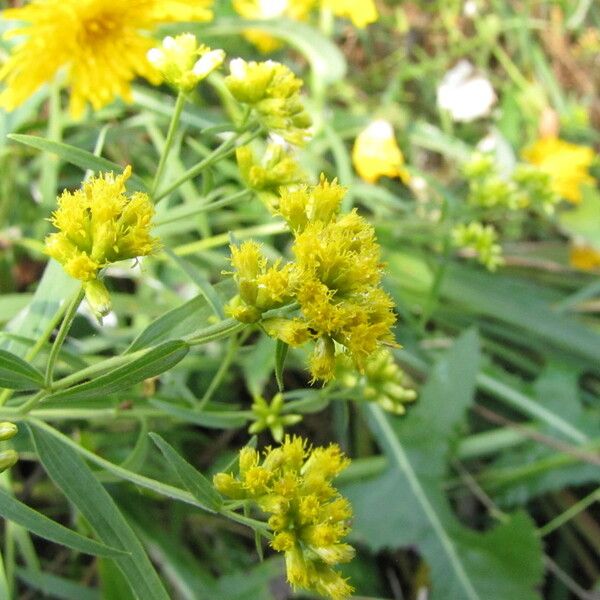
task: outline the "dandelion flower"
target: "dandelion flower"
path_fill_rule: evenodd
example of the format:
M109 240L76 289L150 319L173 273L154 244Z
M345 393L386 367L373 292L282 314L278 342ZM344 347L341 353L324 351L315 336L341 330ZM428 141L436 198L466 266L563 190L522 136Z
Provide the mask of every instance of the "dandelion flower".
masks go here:
M555 192L565 199L573 203L579 203L582 198L581 186L585 184L592 184L595 180L589 173L589 168L595 158L595 154L592 148L574 144L555 137L545 137L538 140L522 152L523 158L550 175Z
M20 21L25 24L9 32L10 37L23 37L0 72L0 80L7 84L0 96L0 105L10 111L24 102L43 84L53 79L64 67L70 92L70 111L74 117L80 116L88 102L97 110L121 96L125 101L132 101L131 81L139 76L157 84L161 76L145 56L155 43L149 34L161 22L208 20L213 16L210 10L211 0L34 0L22 8L3 10L3 18Z
M356 27L363 28L369 24L376 22L379 16L374 0L322 0L323 7L330 9L336 16L338 16L350 19Z
M357 136L354 146L352 156L354 166L361 178L370 183L375 183L380 177L385 176L392 178L400 178L403 182L408 183L410 177L404 165L404 157L396 141L392 125L384 120L378 120L373 122Z
M450 70L446 73L437 89L437 103L439 108L448 111L453 120L459 122L470 122L488 115L497 98L493 88L489 80L477 72L472 63L466 60L461 60Z

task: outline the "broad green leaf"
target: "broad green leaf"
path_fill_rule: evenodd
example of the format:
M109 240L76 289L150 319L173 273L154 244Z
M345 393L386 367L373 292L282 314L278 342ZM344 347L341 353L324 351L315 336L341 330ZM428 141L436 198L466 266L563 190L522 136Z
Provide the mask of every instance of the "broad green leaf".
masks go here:
M168 600L169 597L138 539L110 496L94 476L81 457L68 446L62 443L43 429L32 423L30 430L39 458L49 476L65 495L80 511L101 540L106 544L125 551L129 555L113 559L127 580L133 592L139 600Z
M284 342L278 339L276 344L275 359L275 372L276 380L278 385L279 391L283 391L284 387L283 380L283 372L285 364L285 360L289 349L289 345Z
M208 480L159 435L154 433L149 433L150 437L160 450L168 463L178 476L185 488L209 511L214 512L218 511L222 503L221 497Z
M147 379L158 375L171 369L185 357L189 350L189 346L185 342L177 340L163 343L130 363L90 381L50 395L46 400L50 401L81 400L107 396L128 388Z
M6 327L7 331L17 333L24 338L37 340L56 326L60 320L65 301L73 295L79 285L78 281L68 276L56 261L50 260L47 265L43 275L28 306L12 319ZM0 347L20 356L24 357L30 348L29 344L24 344L14 340L6 339L0 341Z
M385 547L417 546L428 563L432 578L431 600L505 600L509 598L532 600L538 597L534 590L542 575L541 549L533 522L525 514L518 514L483 534L467 529L457 519L443 490L450 444L472 401L480 362L477 336L471 331L463 335L434 368L417 404L403 417L389 416L376 406L368 405L366 411L372 431L384 451L390 467L384 475L343 488L353 503L355 513L354 530L357 537L375 550Z
M44 377L39 371L19 357L5 350L0 350L0 388L7 388L17 390L27 390L38 389L44 385Z
M207 428L222 429L236 429L242 427L247 423L251 416L250 411L227 411L205 410L199 412L183 408L163 401L152 399L150 404L185 422L196 424Z
M81 535L53 521L22 503L0 488L0 515L5 519L15 523L43 538L84 553L99 556L112 557L125 554L122 550L112 548Z
M17 577L30 588L38 591L45 597L49 597L60 600L100 600L100 595L97 590L83 586L67 579L43 572L35 571L29 569L17 568L16 573Z
M41 151L55 154L67 162L76 166L84 170L90 170L98 172L105 172L109 171L119 173L123 172L123 167L107 159L95 155L77 147L35 136L19 134L11 134L8 136L11 140L34 148ZM133 187L142 190L146 190L146 186L143 180L139 176L132 174L130 180Z

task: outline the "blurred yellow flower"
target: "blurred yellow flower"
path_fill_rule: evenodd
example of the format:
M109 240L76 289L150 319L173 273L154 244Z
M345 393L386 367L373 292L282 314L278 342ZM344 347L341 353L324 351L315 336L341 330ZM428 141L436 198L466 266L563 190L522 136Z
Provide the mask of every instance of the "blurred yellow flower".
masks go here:
M585 271L592 271L600 269L600 251L588 245L581 245L575 244L570 249L569 260L572 267Z
M595 156L593 149L589 147L573 144L555 137L545 137L538 140L522 152L523 158L548 173L551 177L554 190L563 198L574 203L580 203L582 196L581 188L582 184L590 184L595 181L589 173L589 168L593 161Z
M307 19L311 10L315 4L316 0L233 0L233 6L236 12L241 16L247 19L260 20L266 20L280 18L286 18L298 21L303 21ZM259 30L254 29L245 31L245 37L258 48L261 52L266 53L272 52L280 47L281 43L275 38Z
M363 28L369 24L376 22L379 16L374 0L322 0L322 5L326 8L330 9L336 16L344 17L350 19L356 27Z
M378 120L373 122L358 135L355 142L352 155L354 166L360 177L370 183L376 183L380 177L385 176L392 178L399 178L406 183L410 180L410 176L405 167L403 154L397 144L392 125L384 120Z
M26 24L9 32L10 37L24 37L0 71L0 80L7 84L0 96L0 106L12 110L24 102L43 84L52 80L59 70L66 68L67 83L71 90L70 111L74 117L81 115L88 101L95 110L103 107L119 96L128 101L132 100L131 81L140 75L155 84L160 83L160 75L145 56L155 43L147 33L163 22L211 20L211 0L35 0L26 6L2 11L2 18L25 22Z

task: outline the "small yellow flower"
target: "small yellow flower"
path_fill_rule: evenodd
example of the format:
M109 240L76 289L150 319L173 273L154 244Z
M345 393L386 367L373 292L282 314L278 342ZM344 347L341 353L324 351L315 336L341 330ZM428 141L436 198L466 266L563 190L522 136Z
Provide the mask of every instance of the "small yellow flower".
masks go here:
M233 6L236 12L244 18L255 20L267 20L281 18L286 18L298 21L305 21L308 17L317 0L233 0ZM277 39L259 30L249 30L245 32L245 37L263 53L269 53L278 49L282 45Z
M67 82L71 91L70 108L72 116L80 116L88 102L97 110L121 96L126 102L132 100L131 81L140 76L156 84L160 82L159 74L146 58L147 51L155 44L149 34L159 23L179 21L206 21L212 18L210 7L213 0L34 0L24 7L2 11L2 18L25 22L26 24L9 32L10 37L24 37L0 71L0 80L7 84L0 96L0 106L12 110L24 102L43 84L52 80L60 69L66 68Z
M205 78L222 64L225 58L225 51L218 49L213 51L208 47L198 43L196 37L192 34L186 33L174 37L168 36L163 41L160 47L153 48L148 51L147 57L150 62L160 73L164 80L177 89L187 92L195 88L197 84Z
M592 148L574 144L555 137L545 137L538 140L522 152L523 158L532 164L536 165L551 176L554 190L563 198L574 203L579 203L582 197L581 186L585 184L593 184L594 179L589 173L589 168L594 160L595 154Z
M225 79L225 83L236 100L251 107L260 123L269 131L278 134L291 144L302 145L309 136L308 129L311 124L311 120L303 105L300 93L303 82L287 67L271 60L263 62L248 62L238 57L230 62L230 75Z
M350 463L337 445L310 449L302 438L287 436L280 447L266 450L261 465L258 451L247 448L240 452L240 471L238 477L220 472L213 479L214 487L221 493L235 500L243 499L253 501L260 510L268 515L268 525L274 534L271 545L274 550L285 553L287 579L294 588L302 588L334 600L346 600L354 590L334 567L338 564L352 561L355 549L341 540L349 533L348 522L352 515L351 507L331 483Z
M44 252L62 264L67 273L85 284L88 301L97 315L102 316L110 310L110 300L104 284L98 279L99 271L114 262L148 255L158 247L158 240L150 235L151 221L155 211L146 193L136 192L129 197L125 196L125 183L132 173L129 165L122 174L116 177L111 173L98 176L84 183L81 189L74 192L65 191L58 199L58 209L53 213L51 222L59 231L46 237Z
M335 15L350 19L356 27L363 28L369 24L376 22L379 16L374 0L322 0L322 5L326 8L330 9Z
M354 166L361 178L370 183L376 183L380 177L385 176L392 178L400 178L405 184L410 180L410 176L405 167L403 154L397 144L392 125L384 120L378 120L373 122L357 136L354 146L352 156Z
M570 249L569 260L572 267L584 271L595 271L600 269L600 250L599 250L587 245L574 244Z

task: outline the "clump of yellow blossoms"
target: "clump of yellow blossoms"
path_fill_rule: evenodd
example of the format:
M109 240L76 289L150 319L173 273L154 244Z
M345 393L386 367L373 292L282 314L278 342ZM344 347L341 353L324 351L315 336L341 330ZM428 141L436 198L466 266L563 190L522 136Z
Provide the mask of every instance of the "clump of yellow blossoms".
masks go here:
M259 320L265 311L295 301L300 305L299 317L263 319L262 324L267 333L292 346L300 346L311 340L316 343L308 364L314 380L330 381L335 375L336 350L346 351L357 368L362 369L366 358L378 349L382 343L394 343L391 328L395 321L392 299L380 288L383 267L373 227L354 211L345 215L338 214L346 190L335 181L329 182L322 176L318 185L282 191L277 213L286 220L294 236L292 251L296 260L282 267L278 264L269 267L254 242L246 242L240 248L232 247L232 258L239 294L228 306L229 314L242 321Z
M297 21L305 21L310 13L315 4L315 0L233 0L233 7L238 14L246 19L267 20L278 18L286 18ZM281 43L275 38L259 30L249 30L245 32L245 37L258 48L261 52L266 53L272 52L280 47Z
M502 256L502 249L498 243L498 235L495 229L492 225L484 225L479 222L475 221L468 224L461 224L453 228L452 233L453 242L455 246L474 253L478 261L490 271L494 271L505 262Z
M140 76L156 84L160 82L160 75L145 57L154 42L147 34L162 22L189 21L206 21L212 19L211 0L34 0L24 7L2 11L2 18L25 22L23 26L9 32L10 37L24 37L0 71L0 81L5 81L7 87L0 95L0 105L10 111L19 106L45 83L51 81L60 69L66 68L67 83L71 90L70 109L73 116L80 116L88 102L97 110L120 96L127 101L132 101L131 81Z
M569 261L572 267L585 271L594 271L600 269L600 250L588 245L583 244L575 244L571 246L569 256Z
M213 479L216 490L234 500L248 500L269 516L268 525L274 534L271 544L274 550L285 553L287 579L294 588L301 588L335 600L345 600L354 590L333 566L348 562L354 557L354 549L342 541L349 531L348 523L352 513L350 504L332 485L332 480L350 464L335 443L326 448L307 448L305 441L300 438L287 436L280 447L266 450L262 462L259 452L249 447L240 450L239 476L219 472Z
M160 47L153 48L148 51L147 57L151 64L158 70L165 81L178 90L188 92L194 89L200 81L204 79L222 64L225 58L225 52L219 49L213 50L206 46L198 43L194 34L185 33L175 37L167 36L163 41Z
M230 75L224 80L227 87L237 101L250 107L258 121L269 131L278 134L291 144L302 145L308 137L308 129L311 124L311 120L303 105L300 93L303 82L287 67L274 61L256 62L247 62L239 57L230 62Z
M581 186L585 184L593 184L594 179L589 173L589 168L594 160L595 154L592 148L574 144L555 137L543 137L522 152L523 158L532 164L537 166L550 176L555 192L568 201L575 203L580 203L582 197Z
M45 253L60 262L68 274L84 283L87 298L95 314L101 318L110 311L110 298L105 286L99 278L99 272L112 263L147 255L157 249L158 241L150 235L151 225L154 209L146 193L136 192L129 197L125 195L125 184L131 173L131 167L127 167L121 175L115 177L112 173L103 174L84 183L81 189L74 192L66 191L58 198L58 209L53 213L51 222L60 231L50 234L45 241Z
M406 412L405 404L412 402L418 397L416 391L407 387L407 376L394 360L392 353L387 349L381 349L367 360L363 374L359 374L352 367L351 362L343 355L338 363L338 376L341 383L346 388L357 391L364 400L378 404L382 409L399 416Z
M236 152L237 161L241 176L248 187L256 191L259 197L269 208L274 209L278 206L280 189L296 185L302 183L306 178L296 159L283 144L273 142L268 144L266 149L260 161L256 160L253 150L250 146L239 147Z
M380 177L384 176L392 178L399 178L406 183L411 179L404 165L404 157L396 141L392 125L386 120L378 120L373 122L358 135L354 144L352 156L354 167L362 179L370 183L376 183Z

